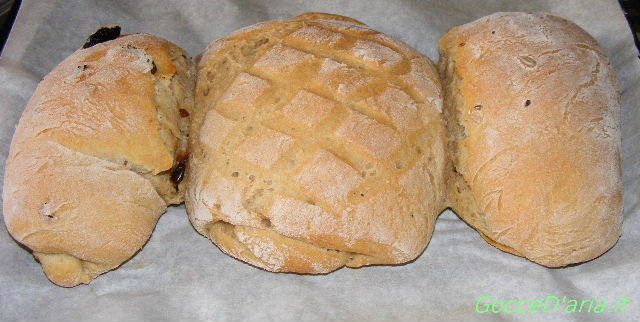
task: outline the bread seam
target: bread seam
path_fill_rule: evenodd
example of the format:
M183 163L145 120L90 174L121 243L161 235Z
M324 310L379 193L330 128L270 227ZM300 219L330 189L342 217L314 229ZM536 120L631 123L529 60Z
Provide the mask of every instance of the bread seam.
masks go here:
M270 228L266 228L243 225L235 225L224 220L220 219L219 220L213 221L209 223L204 227L208 238L212 239L210 229L213 225L220 224L226 225L232 229L234 234L233 238L246 249L245 250L254 255L256 260L262 263L265 263L261 258L257 257L249 247L235 236L235 231L236 227L246 227L252 229L256 229L275 232L281 236L297 243L302 244L306 247L311 247L315 249L324 250L330 252L336 252L345 256L347 260L344 265L350 267L360 267L363 265L355 266L348 266L355 261L356 257L364 257L373 260L380 260L380 258L363 253L341 250L342 249L329 248L317 245L300 238L284 235L281 234ZM226 250L218 246L224 253L229 255ZM376 265L376 263L366 264L365 266ZM259 266L258 267L268 270L270 269ZM252 264L254 266L258 266L253 264Z
M441 50L440 55L439 69L444 85L444 111L447 127L447 154L449 177L447 181L447 206L466 222L476 227L479 232L487 229L482 214L476 214L476 209L480 209L468 183L459 171L458 168L461 164L458 145L466 138L465 128L460 117L461 113L459 107L464 106L464 98L459 91L460 85L463 81L456 72L456 66L455 59L449 56L448 53ZM459 205L466 202L471 204L473 209L457 209ZM464 198L464 202L457 198Z
M57 140L51 140L51 139L46 142L57 145L70 152L75 153L88 157L98 159L107 163L108 163L114 167L110 170L121 171L127 171L133 173L139 177L150 183L156 193L157 196L165 202L165 206L167 203L162 197L156 187L153 183L148 177L148 173L140 172L133 169L124 167L117 163L111 160L83 152L82 151L74 150L65 145Z

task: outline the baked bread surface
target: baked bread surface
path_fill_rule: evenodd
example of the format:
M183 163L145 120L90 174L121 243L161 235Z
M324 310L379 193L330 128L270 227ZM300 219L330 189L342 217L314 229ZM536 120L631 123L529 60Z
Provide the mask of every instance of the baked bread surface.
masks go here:
M296 20L266 22L245 28L210 45L199 59L196 103L191 130L186 202L189 217L196 230L209 238L229 255L269 271L304 273L326 273L344 266L356 267L374 264L397 264L413 260L425 249L433 230L435 218L444 208L445 131L440 83L434 64L404 43L345 17L315 13L302 15Z
M445 111L450 133L450 154L454 167L448 176L450 205L492 245L546 266L555 267L586 261L601 255L615 244L621 234L622 212L622 189L620 143L620 105L617 79L614 70L596 41L577 25L564 19L546 14L497 13L453 29L442 38L440 68L446 93Z
M186 53L176 46L162 39L147 35L138 34L125 36L77 51L59 65L42 80L28 104L16 129L6 164L3 194L3 213L6 226L15 240L32 250L50 280L59 285L69 287L89 282L98 275L115 268L135 254L147 241L158 219L168 204L181 203L185 189L178 189L169 179L176 162L186 150L187 116L193 106L194 67Z

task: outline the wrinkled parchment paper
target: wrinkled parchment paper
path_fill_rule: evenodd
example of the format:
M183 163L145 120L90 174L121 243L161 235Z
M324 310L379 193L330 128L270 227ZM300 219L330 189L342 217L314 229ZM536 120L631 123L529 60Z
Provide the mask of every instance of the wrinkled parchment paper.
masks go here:
M640 185L638 181L640 174L640 60L621 9L616 0L482 1L359 0L343 1L298 0L266 1L249 0L145 1L35 1L24 1L0 62L0 162L3 169L13 131L22 111L40 79L61 61L84 43L86 37L101 25L121 25L125 33L143 32L158 35L176 43L195 56L209 43L241 27L262 21L287 18L309 11L329 12L351 16L408 43L435 61L438 57L437 42L450 28L498 11L550 12L578 23L600 42L619 74L621 82L625 201L624 226L622 238L613 249L594 261L562 269L548 269L491 247L472 229L450 212L441 214L428 249L414 262L409 265L343 269L323 277L268 273L228 257L190 226L183 206L170 208L160 220L152 237L144 249L120 268L96 279L90 285L64 289L49 282L31 255L12 240L2 224L0 230L0 321L476 321L640 321ZM505 300L544 300L549 296L571 299L616 301L626 297L630 299L626 313L561 313L564 306L552 313L481 314L476 312L476 303L483 295Z

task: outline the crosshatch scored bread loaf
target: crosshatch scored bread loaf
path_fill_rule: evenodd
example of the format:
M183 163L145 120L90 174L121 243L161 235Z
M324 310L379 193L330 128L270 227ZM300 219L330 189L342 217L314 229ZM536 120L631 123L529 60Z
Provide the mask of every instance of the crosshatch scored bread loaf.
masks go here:
M135 254L147 241L158 219L168 204L181 203L184 188L178 189L170 180L171 170L177 167L187 145L188 116L193 107L194 66L184 51L165 40L148 35L129 35L97 44L101 37L117 38L119 34L119 28L102 28L79 50L71 55L42 80L24 112L15 132L5 170L3 214L8 230L15 239L33 251L50 280L59 285L69 287L89 282L98 275L115 268Z
M398 40L373 30L350 18L324 14L307 14L293 20L268 22L250 26L211 44L199 59L196 101L191 130L186 202L189 217L196 230L209 238L229 255L270 271L306 273L326 273L344 266L356 267L373 264L396 264L413 260L424 250L432 234L435 218L444 209L445 131L440 84L436 67L428 59Z
M603 51L592 37L574 23L547 14L497 13L451 30L440 42L441 52L440 68L446 92L445 112L451 137L450 155L455 166L448 179L452 207L464 220L477 229L488 242L505 251L522 256L546 266L556 267L590 260L605 252L615 244L621 233L622 201L619 112L620 108L617 78Z

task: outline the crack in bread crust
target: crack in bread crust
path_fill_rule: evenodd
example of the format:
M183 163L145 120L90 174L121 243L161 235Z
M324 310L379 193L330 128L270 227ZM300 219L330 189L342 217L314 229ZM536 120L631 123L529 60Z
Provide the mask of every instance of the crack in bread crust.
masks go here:
M375 259L368 255L359 253L321 247L302 239L279 235L273 230L265 227L261 228L239 225L234 225L221 220L207 224L206 230L206 236L217 243L222 251L230 255L257 267L270 271L285 271L293 273L306 273L310 270L314 270L318 274L328 273L342 266L355 267L363 266L363 263L375 263ZM250 239L245 238L241 240L236 234L236 230L247 230L253 230L259 229L270 231L258 234L271 236L278 245L293 245L300 250L301 254L309 253L312 254L322 252L327 253L331 260L323 265L314 258L305 258L306 265L302 265L295 263L290 267L283 269L287 262L286 258L282 258L280 264L268 256L277 254L276 250L272 254L261 252L257 256ZM223 234L236 241L235 247L228 247L230 243L225 241L219 234ZM215 229L222 226L226 227L222 229Z

